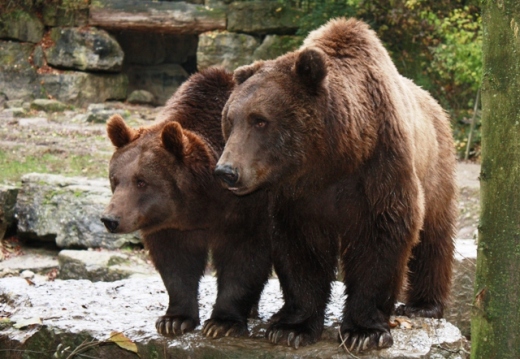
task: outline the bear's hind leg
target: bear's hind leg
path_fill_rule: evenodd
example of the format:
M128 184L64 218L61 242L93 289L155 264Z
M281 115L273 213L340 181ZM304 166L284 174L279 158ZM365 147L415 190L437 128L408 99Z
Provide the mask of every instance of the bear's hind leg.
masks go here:
M409 269L409 283L406 295L406 304L399 306L394 313L398 315L405 315L411 317L424 317L441 318L448 300L451 282L454 247L453 237L456 208L454 200L443 203L441 213L432 214L427 212L422 230L420 234L420 242L413 248L412 256L408 265Z
M207 244L205 238L208 234L201 231L188 231L164 230L145 237L146 247L149 251L151 258L160 274L169 296L169 305L165 314L157 319L156 328L159 333L166 336L180 335L193 330L200 324L198 305L198 286L200 278L203 274L207 259Z

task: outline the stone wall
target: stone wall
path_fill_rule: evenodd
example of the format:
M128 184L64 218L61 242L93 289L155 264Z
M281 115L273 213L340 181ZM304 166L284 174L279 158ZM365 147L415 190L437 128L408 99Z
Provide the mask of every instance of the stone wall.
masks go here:
M83 107L93 102L128 99L132 91L148 91L153 105L163 104L190 74L211 66L222 66L230 70L258 59L274 58L299 46L302 39L296 36L301 11L271 0L234 2L209 0L165 1L113 0L25 0L0 6L0 97L27 101L37 98L54 98L67 103Z

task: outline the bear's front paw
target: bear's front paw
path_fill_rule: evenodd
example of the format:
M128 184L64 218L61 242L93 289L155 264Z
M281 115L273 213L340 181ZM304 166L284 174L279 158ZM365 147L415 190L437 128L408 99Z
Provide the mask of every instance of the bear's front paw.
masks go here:
M293 347L297 349L301 346L305 346L309 344L315 343L318 339L318 335L314 335L300 325L295 325L276 323L270 326L266 332L266 336L271 343L276 344L287 344L287 346Z
M156 326L157 332L165 336L174 336L184 334L195 329L198 324L198 320L189 317L183 316L172 316L166 315L158 318L156 322Z
M382 349L390 347L393 345L393 338L389 331L372 330L368 329L360 330L341 330L338 338L342 346L350 352L357 353L374 349Z
M442 318L443 314L443 309L441 305L437 304L430 304L424 303L426 304L402 304L398 306L395 310L395 314L401 316L407 316L412 318L414 317L437 318Z
M244 336L248 334L247 324L235 321L212 318L206 321L202 330L203 335L213 338L226 337L230 336L233 337L237 337Z

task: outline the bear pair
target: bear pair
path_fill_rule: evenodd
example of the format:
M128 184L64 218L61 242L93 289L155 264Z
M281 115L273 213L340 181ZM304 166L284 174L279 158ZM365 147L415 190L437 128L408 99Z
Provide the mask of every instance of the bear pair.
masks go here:
M194 75L169 101L158 124L133 131L119 117L108 122L108 135L117 148L110 165L110 178L114 195L103 221L114 232L140 229L149 252L163 279L171 300L166 315L157 320L160 333L191 331L198 323L196 291L209 247L212 251L218 278L218 297L213 311L202 332L208 336L241 335L247 332L247 314L255 307L272 264L281 283L285 304L272 318L266 334L270 341L297 347L315 342L322 334L325 310L329 298L338 256L341 260L347 297L339 334L350 351L362 351L392 346L389 323L390 314L441 317L448 298L454 245L452 239L456 214L454 174L455 159L449 121L445 113L427 92L400 76L377 36L365 23L354 19L336 19L309 34L301 48L271 61L259 61L235 70L233 78L218 69ZM223 83L199 86L215 74L227 78ZM404 287L405 304L395 309L398 296ZM214 173L230 191L220 189ZM120 212L125 205L131 213ZM220 133L220 118L224 137Z

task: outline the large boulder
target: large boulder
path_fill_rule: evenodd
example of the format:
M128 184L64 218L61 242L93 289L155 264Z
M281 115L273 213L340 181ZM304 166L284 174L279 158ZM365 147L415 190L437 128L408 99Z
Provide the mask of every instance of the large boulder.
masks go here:
M127 67L127 73L129 81L129 91L140 90L146 90L155 96L156 104L164 104L172 95L177 89L189 76L182 66L175 64L160 64L162 65L150 66L132 65Z
M66 26L70 27L79 26L84 26L88 24L89 6L89 1L81 0L55 0L51 2L47 1L43 3L42 15L43 21L45 25L54 27L59 26Z
M325 322L326 330L318 343L295 350L283 345L273 345L264 338L268 318L281 308L283 299L278 280L272 278L267 284L259 304L259 319L249 319L251 334L249 338L235 338L209 339L200 335L200 326L192 333L177 338L165 338L156 333L155 319L164 313L168 300L163 284L158 275L141 278L134 278L111 282L92 282L85 280L58 280L30 285L22 277L0 278L0 296L3 300L3 315L9 319L0 329L0 347L4 348L3 359L19 358L22 351L26 359L39 358L65 357L84 343L89 343L82 355L103 359L122 358L134 358L136 350L140 358L265 358L329 358L342 359L353 358L336 340L338 322L341 317L344 286L338 282L334 282L332 299L327 309ZM444 320L424 319L411 319L400 317L401 324L392 330L395 345L388 349L361 354L356 354L356 358L416 359L421 358L468 358L466 341L457 328ZM208 319L216 296L216 280L212 277L203 277L200 283L199 303L201 322ZM110 341L115 332L122 332L128 340L126 347L133 352L127 352Z
M260 34L293 34L299 29L299 22L302 15L301 11L281 4L275 1L272 2L248 1L246 2L236 2L230 5L228 11L228 17L227 30L231 32L240 32Z
M221 66L231 71L240 66L251 63L254 59L253 54L260 44L260 42L257 38L250 35L226 32L212 31L200 35L197 53L197 65L199 70L214 66Z
M97 71L117 72L121 70L123 62L124 54L120 46L116 40L104 30L93 28L71 28L52 28L50 31L50 37L53 41L52 45L44 50L48 64L58 68L62 68L82 70Z
M15 221L14 210L19 189L19 188L12 186L4 185L0 185L0 240L4 239L4 235L9 228L13 227Z
M128 243L135 243L139 241L135 235L117 235L108 233L99 219L110 199L111 195L108 180L100 179L90 179L78 177L67 177L56 175L32 173L22 176L22 185L18 195L15 213L18 220L18 235L23 238L47 241L55 241L58 246L64 248L89 248L93 247L118 248Z
M6 95L9 100L20 99L26 99L35 98L40 91L41 87L39 82L39 78L36 69L30 64L29 60L34 49L34 44L28 43L13 42L7 41L0 41L0 84L2 84L0 91Z
M89 24L91 25L112 30L132 30L179 34L197 34L211 30L226 29L226 14L224 9L218 6L210 7L186 3L181 1L170 2L166 1L156 2L158 1L98 0L91 3Z
M286 35L267 35L260 46L256 48L253 54L253 60L265 60L274 59L288 52L296 50L303 42L303 37Z
M44 74L40 75L40 80L42 92L47 96L49 95L63 102L79 106L85 106L91 103L98 103L110 100L122 100L126 98L128 89L128 77L124 74L106 74L66 71L65 72Z
M6 12L0 15L0 38L7 39L12 39L24 42L38 43L43 38L44 26L43 24L35 13L31 13L21 10L13 10L15 11Z
M113 251L69 250L61 250L58 256L59 266L60 266L59 275L59 279L87 279L94 282L99 281L109 282L124 279L134 275L151 275L156 274L155 270L149 265L137 257L126 254Z

